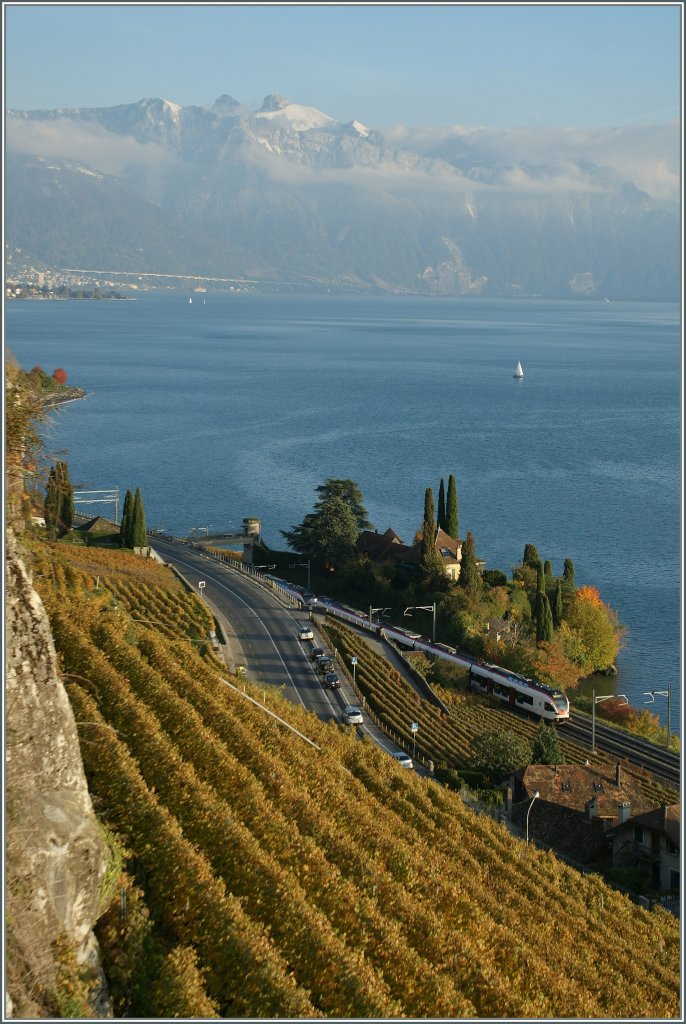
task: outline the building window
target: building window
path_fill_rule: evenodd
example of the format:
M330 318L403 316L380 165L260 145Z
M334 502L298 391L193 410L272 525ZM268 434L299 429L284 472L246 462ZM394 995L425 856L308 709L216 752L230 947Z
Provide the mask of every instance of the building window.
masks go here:
M672 842L668 837L666 840L666 852L671 855L678 856L679 851L677 845Z
M644 841L644 829L638 826L634 826L634 840L641 845Z
M680 872L672 869L670 872L670 889L680 889Z

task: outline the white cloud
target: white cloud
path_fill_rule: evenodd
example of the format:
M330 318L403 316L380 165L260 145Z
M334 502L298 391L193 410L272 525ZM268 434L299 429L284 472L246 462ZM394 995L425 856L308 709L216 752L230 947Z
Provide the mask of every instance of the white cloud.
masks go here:
M458 146L468 153L520 167L536 165L549 165L559 177L559 185L563 188L565 179L582 184L578 168L586 162L614 171L621 179L629 181L658 201L677 201L680 194L680 127L677 119L659 124L638 124L600 130L551 127L526 127L502 131L484 128L468 128L460 125L431 129L397 125L384 132L385 137L392 145L410 148L425 154L440 152L445 147ZM536 179L520 179L520 184L527 186ZM517 184L515 174L511 184ZM552 186L552 177L547 185Z
M6 140L8 150L48 158L78 161L104 174L121 175L128 171L144 168L151 170L161 170L177 163L176 158L161 146L155 143L141 143L130 136L120 136L109 132L99 125L91 122L66 120L26 120L10 116L6 121Z

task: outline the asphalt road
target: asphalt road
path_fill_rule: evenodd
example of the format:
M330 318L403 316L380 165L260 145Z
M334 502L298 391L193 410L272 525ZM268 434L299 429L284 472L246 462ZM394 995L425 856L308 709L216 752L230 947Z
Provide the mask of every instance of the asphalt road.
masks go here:
M316 620L311 622L309 613L239 570L234 569L184 544L167 542L155 537L150 540L153 547L166 562L173 564L194 588L201 580L205 585L200 592L228 638L234 664L244 664L251 681L281 688L286 698L314 712L321 720L342 722L342 707L358 702L353 690L342 676L340 689L333 691L324 688L309 657L312 647L317 645L329 650L327 643L318 631ZM365 719L365 725L356 727L359 736L365 735L389 753L399 750L371 721ZM299 641L298 628L305 623L311 624L315 634L315 641Z

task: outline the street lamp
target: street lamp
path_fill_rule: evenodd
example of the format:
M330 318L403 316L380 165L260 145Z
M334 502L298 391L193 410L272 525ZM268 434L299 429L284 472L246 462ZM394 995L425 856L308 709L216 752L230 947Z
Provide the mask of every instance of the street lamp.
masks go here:
M592 737L591 752L596 753L595 739L596 731L595 727L596 723L595 707L597 703L607 700L617 698L622 698L627 705L629 702L627 696L623 694L609 695L600 695L596 698L595 690L592 690Z
M404 616L411 617L409 614L412 610L423 610L432 611L433 615L432 636L432 640L435 644L436 636L436 605L435 603L430 606L410 606L405 609Z
M289 564L289 568L302 567L307 567L307 592L310 593L311 565L310 559L306 562Z
M541 795L537 789L534 793L528 808L526 818L526 844L529 845L529 815L534 801Z
M669 751L671 735L671 711L672 687L670 684L665 691L659 691L655 690L649 691L644 691L644 695L651 697L651 700L643 703L654 703L655 696L662 696L667 697L668 704L667 707L667 748Z

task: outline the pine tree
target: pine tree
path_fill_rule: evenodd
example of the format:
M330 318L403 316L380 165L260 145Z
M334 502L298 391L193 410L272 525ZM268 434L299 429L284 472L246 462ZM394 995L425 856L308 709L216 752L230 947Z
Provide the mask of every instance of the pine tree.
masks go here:
M438 502L437 523L439 528L445 531L446 527L446 513L445 494L444 481L442 477L440 481Z
M477 563L474 538L472 533L468 531L466 539L462 546L460 574L458 580L458 584L467 591L470 595L475 596L480 592L482 584Z
M549 600L545 593L541 593L537 598L536 621L536 639L538 643L545 642L551 640L553 635L553 618Z
M458 501L455 476L451 474L448 481L448 486L445 518L446 522L445 530L448 535L454 539L458 539Z
M134 498L132 520L131 547L135 548L140 547L145 547L147 544L147 536L144 510L139 488L137 487Z
M134 500L131 491L128 489L125 496L120 527L120 543L122 547L132 548L132 524L133 504Z
M564 763L564 758L562 754L556 729L553 725L548 726L545 721L541 720L533 743L531 764L542 764L555 765Z
M535 568L541 563L540 555L535 545L531 544L526 544L522 561L524 565L529 565Z
M563 615L562 581L558 579L556 584L554 597L552 605L553 623L555 629L559 629Z
M563 584L565 589L569 592L573 592L575 588L575 571L573 561L570 559L565 559L563 573Z

